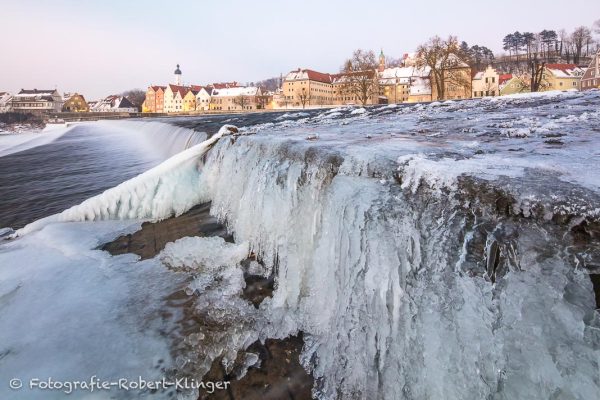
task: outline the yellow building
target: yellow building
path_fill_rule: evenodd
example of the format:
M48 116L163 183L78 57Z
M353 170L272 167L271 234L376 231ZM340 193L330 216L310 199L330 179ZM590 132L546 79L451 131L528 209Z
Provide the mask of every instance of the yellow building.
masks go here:
M580 89L580 83L585 71L574 64L546 64L542 78L542 83L540 86L540 91L579 89Z
M428 78L429 74L429 69L419 69L413 66L408 67L398 67L385 69L379 73L379 94L384 97L388 103L431 101L431 91L429 87L422 87L428 85L427 80L423 81L422 78Z
M191 87L185 95L182 100L183 112L195 111L196 109L196 96L198 92L198 90L194 91Z
M451 54L446 61L444 65L438 67L438 69L442 69L444 80L444 92L443 96L439 94L438 85L436 81L436 77L432 73L430 77L433 100L450 100L471 98L472 94L471 86L472 82L471 70L470 66L461 60L458 56Z
M212 91L210 102L210 110L219 111L252 111L260 108L260 97L262 94L260 88L254 87L231 87L229 88L218 89L214 88Z
M333 85L332 75L326 73L322 73L308 69L300 69L292 71L286 75L282 86L283 94L287 105L294 107L300 107L317 106L334 104Z

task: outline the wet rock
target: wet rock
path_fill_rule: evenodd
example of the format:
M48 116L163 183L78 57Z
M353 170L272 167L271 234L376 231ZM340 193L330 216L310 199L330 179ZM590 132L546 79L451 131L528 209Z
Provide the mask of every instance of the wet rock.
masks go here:
M205 203L194 207L187 212L177 217L171 218L155 223L147 222L143 224L141 229L135 233L122 236L109 243L102 246L101 249L106 251L113 255L132 253L139 255L143 259L147 259L155 257L165 246L168 243L187 236L219 236L224 238L228 241L232 241L232 237L227 232L225 227L209 214L210 208L210 203Z
M237 369L242 363L244 356L241 351L236 362L236 366L231 374L226 373L220 359L215 360L210 371L204 376L204 381L231 381L227 390L216 391L212 394L206 393L200 393L198 400L303 400L312 399L311 392L313 384L313 378L303 368L300 364L299 359L303 344L302 332L298 335L286 338L282 340L268 339L265 343L255 342L245 352L258 355L259 361L256 367L250 367L242 378L238 380L231 380Z

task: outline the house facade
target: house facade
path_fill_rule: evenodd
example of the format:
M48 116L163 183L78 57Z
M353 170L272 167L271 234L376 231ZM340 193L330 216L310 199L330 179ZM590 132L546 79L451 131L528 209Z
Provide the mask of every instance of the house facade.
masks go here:
M208 111L210 108L210 104L211 96L213 88L211 87L207 86L205 87L201 87L198 91L196 95L196 111Z
M0 92L0 113L11 111L11 102L12 96L7 92Z
M283 94L288 105L295 107L317 105L327 105L334 104L334 92L332 75L308 69L299 69L287 73L282 85Z
M169 84L166 89L164 93L164 112L168 113L172 113L183 112L183 99L187 93L190 89L186 87L172 84Z
M210 110L223 111L248 111L257 110L260 104L259 97L262 94L260 88L254 87L232 87L234 88L213 89L209 107Z
M20 92L12 97L10 105L12 111L19 112L41 113L56 112L61 112L63 103L62 97L56 89L42 90L34 89L30 90L22 89Z
M77 93L73 93L66 99L62 107L62 112L89 112L89 107L83 95Z
M126 97L115 95L110 95L102 100L98 101L90 108L90 112L125 113L135 113L139 111Z
M183 107L183 111L186 112L195 111L196 109L196 95L197 95L199 91L198 87L190 87L184 96L182 100Z
M166 86L149 86L146 92L146 95L143 107L143 112L156 113L160 113L164 112L164 91L166 90Z
M435 74L431 73L430 77L433 100L454 100L471 98L472 94L471 88L472 82L471 67L454 54L451 54L444 62L437 66L440 71L444 81L438 84ZM444 94L440 93L442 88Z
M426 102L432 101L432 94L431 81L428 75L423 77L419 76L415 76L411 77L411 80L409 96L407 102L411 103Z
M367 88L367 99L365 105L369 105L380 104L380 92L378 79L378 72L374 70L360 71L349 73L343 73L332 75L333 97L333 105L363 105L363 88ZM387 103L387 99L381 95L382 103ZM363 86L363 84L369 86ZM358 90L352 90L358 88Z
M500 95L499 85L500 75L496 69L491 66L487 66L486 70L477 72L473 75L472 82L472 98L478 98L491 96L492 97Z
M588 90L598 88L600 88L600 49L593 58L588 68L583 75L581 79L581 85L580 83L581 90Z
M527 81L529 77L524 77L518 76L511 74L503 74L499 76L499 92L501 96L522 93L526 93L530 92L530 85Z
M580 83L585 71L574 64L546 64L542 78L543 82L540 91L559 90L580 89Z

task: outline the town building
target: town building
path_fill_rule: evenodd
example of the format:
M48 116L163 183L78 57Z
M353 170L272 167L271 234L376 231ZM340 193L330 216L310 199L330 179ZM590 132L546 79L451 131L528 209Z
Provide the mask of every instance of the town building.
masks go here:
M283 93L287 105L294 107L300 107L328 105L334 104L334 97L333 80L332 75L311 70L298 68L297 70L292 71L287 74L282 85Z
M62 107L62 112L89 112L89 107L84 97L77 93L70 93L69 96L65 96L65 101Z
M511 74L503 74L499 76L499 84L498 88L501 96L522 93L526 93L530 92L530 83L528 83L529 77L524 77L518 76Z
M499 81L500 75L495 68L490 65L483 71L475 72L472 79L472 98L478 98L492 96L499 96Z
M431 83L429 75L429 68L427 67L423 73L422 71L422 75L415 75L411 77L410 89L409 96L407 102L411 103L428 102L432 101L432 94Z
M160 113L164 112L164 93L166 89L166 86L158 86L152 85L147 88L146 95L142 108L142 112L156 113Z
M0 113L11 111L11 102L12 96L10 93L6 92L0 92Z
M576 64L546 64L542 78L542 83L540 91L557 90L580 89L580 83L585 71L577 66Z
M217 89L213 88L210 104L210 110L227 111L249 111L258 109L260 104L259 97L262 94L260 88L254 87L230 87L232 88Z
M378 73L374 70L368 71L361 71L331 75L332 79L333 95L333 103L329 104L340 105L369 105L380 104L380 100L378 81ZM367 102L363 104L363 86L366 90ZM383 103L388 102L385 99ZM362 82L364 82L364 87Z
M196 111L208 111L210 108L210 102L213 88L209 86L200 87L196 95Z
M13 96L10 104L12 111L19 112L42 113L61 112L63 101L62 97L56 89L41 90L35 89L30 90L22 89L19 93Z
M439 92L437 80L433 73L430 77L433 100L451 100L471 98L472 92L471 88L472 80L471 69L469 65L463 61L455 54L450 54L443 66L438 64L437 68L442 70L443 76L444 93L442 96Z
M409 102L411 98L411 91L413 92L413 96L421 90L423 90L423 95L428 96L427 102L431 100L431 89L424 90L420 87L411 90L412 86L425 83L415 78L428 78L429 72L428 68L420 69L412 66L410 67L401 67L387 68L379 73L379 95L385 97L387 103L396 103ZM424 101L420 99L416 99L413 97L413 101Z
M196 96L199 92L201 88L201 87L197 86L193 86L187 89L187 91L183 98L182 105L183 103L183 111L186 112L195 111L196 109Z
M600 88L600 49L598 51L590 63L588 68L585 72L581 79L581 85L580 83L581 90L588 90L596 88Z
M90 108L90 112L97 112L124 113L135 113L139 111L126 97L115 95L110 95L104 99L97 102Z
M163 109L165 113L172 113L183 112L183 100L187 93L190 89L187 87L169 84L166 89L164 93L164 107Z

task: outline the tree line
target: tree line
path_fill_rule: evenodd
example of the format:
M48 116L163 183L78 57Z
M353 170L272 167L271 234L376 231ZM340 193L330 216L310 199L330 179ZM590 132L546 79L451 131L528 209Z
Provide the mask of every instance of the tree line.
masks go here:
M600 38L595 38L594 35L600 36L600 19L590 27L582 26L575 28L572 32L568 32L564 29L558 31L545 29L538 33L517 31L506 35L503 40L503 49L509 53L509 57L514 57L518 62L522 58L529 60L536 58L549 62L552 60L564 60L568 63L580 64L582 57L591 57L600 47Z

